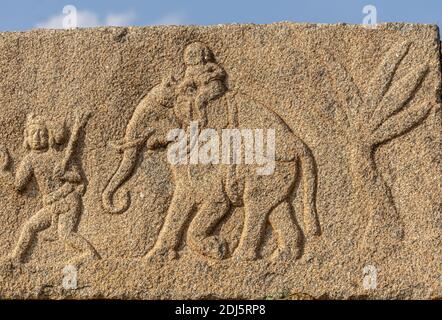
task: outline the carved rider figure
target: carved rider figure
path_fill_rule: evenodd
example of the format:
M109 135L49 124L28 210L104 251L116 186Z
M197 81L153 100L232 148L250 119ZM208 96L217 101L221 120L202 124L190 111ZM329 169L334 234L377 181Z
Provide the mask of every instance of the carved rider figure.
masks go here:
M205 45L199 42L194 42L187 46L184 53L184 62L186 67L184 79L181 82L178 89L179 96L194 95L193 102L187 110L179 110L184 113L182 117L187 126L190 121L199 121L201 128L207 124L207 114L206 110L208 102L222 96L226 91L226 87L224 83L226 78L226 73L222 67L216 63L214 56L210 49Z

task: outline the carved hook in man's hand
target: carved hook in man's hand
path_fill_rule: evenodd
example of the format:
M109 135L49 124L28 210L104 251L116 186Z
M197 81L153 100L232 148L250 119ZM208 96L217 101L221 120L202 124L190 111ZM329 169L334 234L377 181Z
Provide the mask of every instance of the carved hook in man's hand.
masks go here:
M79 129L84 127L87 123L89 119L92 115L92 112L87 111L83 113L77 113L75 119L74 127Z
M93 113L87 111L83 113L77 113L75 119L75 120L69 141L67 146L65 150L65 155L59 167L54 167L54 175L57 176L63 175L67 170L68 164L73 156L80 133L80 129L84 127L89 119Z

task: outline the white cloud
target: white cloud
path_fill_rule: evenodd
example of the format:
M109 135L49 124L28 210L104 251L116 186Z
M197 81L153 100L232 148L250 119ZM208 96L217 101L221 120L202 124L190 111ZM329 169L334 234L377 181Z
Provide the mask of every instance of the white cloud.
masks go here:
M186 18L184 14L176 13L173 13L165 15L158 20L150 24L152 25L181 25L186 24Z
M125 26L129 25L135 20L136 16L134 12L127 12L125 13L116 13L108 14L106 17L106 25L111 26Z
M56 29L62 28L63 16L61 15L57 15L59 16L53 16L42 22L40 22L36 24L36 28Z
M100 20L97 14L91 11L85 10L76 10L77 23L77 27L82 28L88 27L107 26L126 26L130 24L134 21L136 17L133 12L117 13L112 13L107 15L104 20ZM60 13L62 14L51 16L46 20L42 22L36 24L36 28L55 29L63 29L67 18L70 13L66 14Z
M78 10L72 6L65 6L64 12L50 17L44 21L37 23L35 27L37 28L52 29L60 29L76 26L80 28L104 26L127 26L133 23L136 18L136 14L132 11L117 13L108 13L102 20L94 11L84 10ZM187 23L186 15L182 13L170 13L163 16L157 20L148 24L150 25L183 25ZM75 24L75 14L77 23Z

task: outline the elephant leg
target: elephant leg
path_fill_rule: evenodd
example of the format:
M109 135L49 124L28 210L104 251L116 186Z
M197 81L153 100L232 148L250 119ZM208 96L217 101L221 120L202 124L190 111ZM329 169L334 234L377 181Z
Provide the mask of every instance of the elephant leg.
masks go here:
M268 215L271 209L265 202L257 201L252 198L245 201L245 216L243 230L240 242L234 253L234 259L239 260L253 261L259 258L259 248L262 242L268 217Z
M275 258L294 258L296 259L300 257L302 253L303 234L292 213L292 208L287 201L283 201L270 212L269 221L273 229L277 235L279 246L277 250Z
M229 201L224 193L219 197L214 199L209 196L209 201L205 202L197 213L195 217L190 224L188 236L189 245L196 251L203 255L216 259L223 259L227 253L227 244L224 240L220 239L216 236L211 235L214 229L220 221L227 213L230 207Z
M160 256L166 256L171 259L176 258L177 254L176 252L182 238L184 227L194 207L194 201L187 193L178 191L182 188L178 188L177 192L173 196L166 218L155 245L146 256L149 258Z

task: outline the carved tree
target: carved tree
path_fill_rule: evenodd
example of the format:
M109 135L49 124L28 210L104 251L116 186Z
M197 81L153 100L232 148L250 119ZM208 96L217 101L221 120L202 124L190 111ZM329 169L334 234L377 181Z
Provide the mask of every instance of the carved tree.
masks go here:
M323 53L324 68L333 76L329 79L337 107L334 123L339 131L347 137L347 153L353 185L357 197L362 207L370 217L363 243L364 248L375 250L382 245L385 249L393 248L403 236L403 227L390 190L376 166L374 154L377 147L386 142L396 138L409 131L422 122L428 115L432 107L428 102L421 105L409 103L419 89L429 69L425 63L414 68L401 78L393 81L396 72L403 59L407 55L410 43L402 43L390 49L384 57L369 82L369 92L364 96L344 67L334 57L327 53Z

